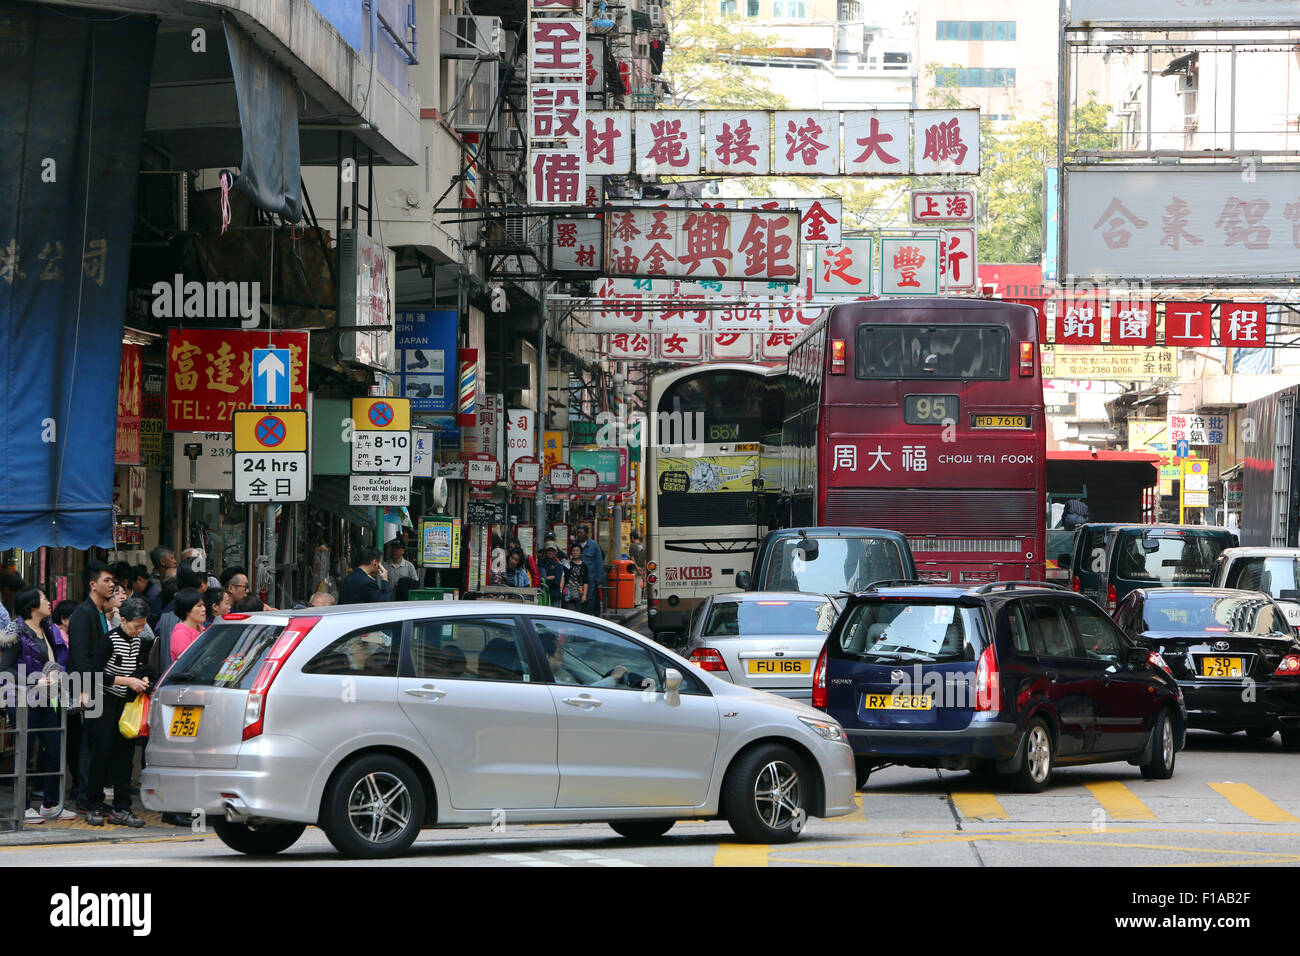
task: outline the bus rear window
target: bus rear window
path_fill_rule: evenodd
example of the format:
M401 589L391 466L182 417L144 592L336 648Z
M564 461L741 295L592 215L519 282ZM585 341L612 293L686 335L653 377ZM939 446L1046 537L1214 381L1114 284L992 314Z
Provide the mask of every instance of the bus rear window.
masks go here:
M997 326L941 326L864 324L857 328L855 348L855 375L859 379L926 380L1005 380L1009 378L1009 349L1007 328Z

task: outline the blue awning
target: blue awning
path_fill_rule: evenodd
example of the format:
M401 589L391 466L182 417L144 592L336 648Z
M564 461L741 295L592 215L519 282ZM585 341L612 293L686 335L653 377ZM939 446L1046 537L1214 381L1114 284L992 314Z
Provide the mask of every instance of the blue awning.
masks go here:
M0 165L0 547L112 547L114 519L112 506L117 399L124 311L139 164L156 28L155 20L113 14L112 19L68 15L33 4L0 2L5 51L0 58L0 122L7 161Z

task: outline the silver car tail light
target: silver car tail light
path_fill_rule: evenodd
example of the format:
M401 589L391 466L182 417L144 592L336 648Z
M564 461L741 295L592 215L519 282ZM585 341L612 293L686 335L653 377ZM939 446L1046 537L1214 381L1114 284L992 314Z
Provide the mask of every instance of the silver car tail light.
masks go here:
M259 735L263 732L267 696L273 682L283 665L302 640L320 620L318 616L293 618L279 636L257 674L247 700L245 712L242 739L246 740Z

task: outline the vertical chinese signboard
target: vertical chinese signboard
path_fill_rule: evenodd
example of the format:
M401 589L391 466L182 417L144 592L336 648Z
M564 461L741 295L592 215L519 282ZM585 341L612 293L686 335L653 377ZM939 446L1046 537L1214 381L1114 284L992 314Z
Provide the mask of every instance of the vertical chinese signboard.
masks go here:
M529 200L532 205L579 205L585 194L584 144L586 135L586 93L589 82L588 48L582 11L567 0L530 0L527 24L529 62L528 79L528 178Z
M263 332L232 329L171 329L168 337L165 418L167 431L230 433L233 411L253 407L252 352L254 348L289 349L291 360L289 379L291 409L305 409L307 405L309 332Z
M118 395L115 464L141 464L141 436L143 353L142 346L134 344L123 344Z

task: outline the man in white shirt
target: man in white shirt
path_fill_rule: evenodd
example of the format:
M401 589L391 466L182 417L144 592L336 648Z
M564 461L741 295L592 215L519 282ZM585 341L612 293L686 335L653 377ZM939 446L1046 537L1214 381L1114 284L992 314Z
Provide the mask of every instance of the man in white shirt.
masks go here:
M410 578L417 586L419 582L419 570L410 562L405 559L405 542L399 537L390 544L390 561L387 565L389 583L396 589L397 582L404 578Z

